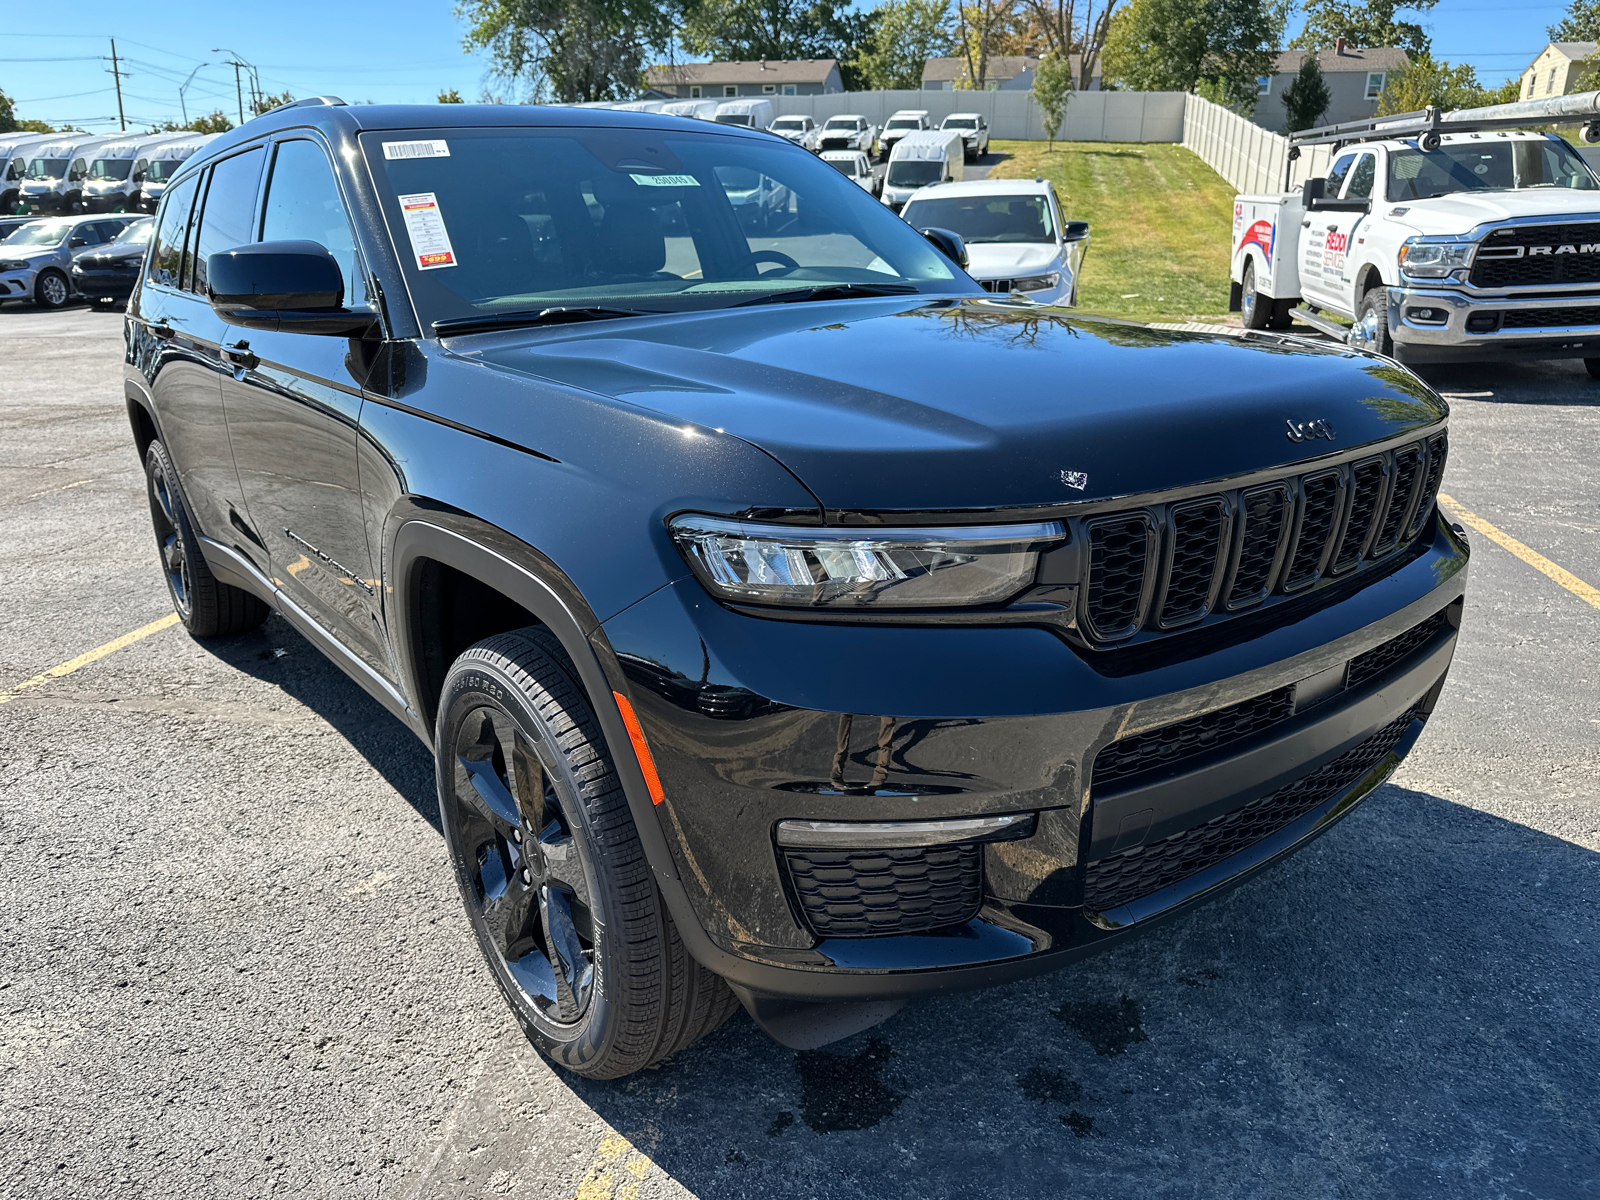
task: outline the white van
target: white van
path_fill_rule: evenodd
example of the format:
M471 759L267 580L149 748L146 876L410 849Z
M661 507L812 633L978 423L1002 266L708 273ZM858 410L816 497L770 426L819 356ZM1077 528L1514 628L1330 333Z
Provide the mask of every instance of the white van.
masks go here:
M881 193L882 202L898 213L916 190L929 185L961 181L965 158L964 142L959 132L951 131L918 131L902 137L891 151Z
M90 162L103 145L122 139L125 135L87 137L81 132L60 135L30 150L27 169L22 179L19 203L32 212L73 213L81 210L82 188L88 173Z
M135 162L135 175L140 186L140 206L146 213L154 213L167 184L188 158L221 134L197 134L183 131L172 140L152 147L143 170Z
M662 112L667 102L662 100L637 100L637 101L613 103L610 107L612 111L647 112L651 113Z
M694 99L667 102L660 111L665 115L669 115L710 121L714 120L719 104L717 100Z
M50 141L54 135L26 134L8 134L0 137L0 215L9 215L16 212L20 191L20 183L26 171L31 151L36 147Z
M713 119L718 123L766 130L773 122L773 108L769 99L728 99L718 105Z
M147 134L115 141L102 146L89 162L89 169L82 188L82 205L86 212L137 211L141 183L146 172L150 153L157 147L188 135L169 133L152 137Z
M901 139L911 134L931 129L927 110L899 110L890 116L878 138L879 151L882 158L888 158L895 144Z

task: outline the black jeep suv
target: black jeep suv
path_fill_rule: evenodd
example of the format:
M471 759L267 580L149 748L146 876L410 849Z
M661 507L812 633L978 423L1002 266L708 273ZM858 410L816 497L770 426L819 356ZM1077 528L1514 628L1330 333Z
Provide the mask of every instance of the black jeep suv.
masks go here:
M647 114L553 107L349 107L323 98L258 117L189 159L168 190L126 328L126 397L166 577L179 615L197 638L240 633L275 609L433 748L445 840L477 940L526 1032L556 1063L597 1078L632 1072L695 1042L741 1003L780 1042L811 1047L870 1026L916 995L981 986L1059 968L1216 895L1324 832L1393 771L1435 708L1457 638L1468 549L1434 504L1446 456L1445 405L1391 361L1265 335L1239 339L1157 331L988 294L961 272L959 239L914 231L826 163L769 134Z

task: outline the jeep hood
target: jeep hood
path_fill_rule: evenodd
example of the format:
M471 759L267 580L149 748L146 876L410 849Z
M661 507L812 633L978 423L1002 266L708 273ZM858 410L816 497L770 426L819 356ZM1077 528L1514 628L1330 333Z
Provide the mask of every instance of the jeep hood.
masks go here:
M1204 482L1336 452L1437 422L1447 410L1426 386L1396 364L1277 335L1238 337L1171 332L1039 306L974 298L955 302L910 298L805 303L454 338L447 352L506 373L548 380L651 410L700 435L733 435L760 447L790 469L830 511L1032 508ZM1287 423L1319 419L1333 427L1334 440L1291 441ZM527 442L537 412L505 413L506 435ZM1062 481L1064 471L1088 476L1081 490Z
M1547 217L1555 221L1570 219L1575 216L1600 214L1600 192L1561 188L1531 188L1515 190L1455 193L1431 199L1396 203L1381 211L1405 208L1406 212L1393 219L1423 235L1466 234L1481 224L1504 221L1512 218Z

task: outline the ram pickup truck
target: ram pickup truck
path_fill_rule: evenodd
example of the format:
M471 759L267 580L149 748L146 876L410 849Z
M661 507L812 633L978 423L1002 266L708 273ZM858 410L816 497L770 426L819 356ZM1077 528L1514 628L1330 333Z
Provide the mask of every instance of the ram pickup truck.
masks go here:
M1357 347L1408 363L1541 358L1583 358L1591 374L1600 379L1600 180L1571 145L1555 134L1484 128L1515 117L1455 121L1445 118L1413 122L1418 136L1381 136L1335 147L1327 176L1308 180L1298 192L1236 197L1232 233L1232 306L1250 328L1288 328L1293 316ZM1371 134L1409 131L1406 120L1369 123ZM1525 108L1511 104L1477 112Z

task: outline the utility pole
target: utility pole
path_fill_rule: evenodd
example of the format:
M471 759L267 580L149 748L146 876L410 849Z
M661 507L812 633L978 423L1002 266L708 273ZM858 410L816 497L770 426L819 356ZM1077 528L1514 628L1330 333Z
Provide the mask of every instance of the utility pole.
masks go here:
M118 61L114 38L110 38L112 68L110 72L114 75L119 113L119 124L121 131L126 132L126 125L122 95L120 85L121 74Z
M179 86L180 102L184 127L190 123L187 115L185 94L199 70L210 64L201 62L190 74L183 84Z
M236 92L239 108L240 124L244 125L246 118L244 110L242 94L241 69L252 71L252 89L253 105L255 104L258 85L255 75L256 68L242 57L238 52L225 48L212 48L211 53L228 53L232 55L231 59L225 60L226 64L234 67L236 79Z
M242 86L240 78L240 69L242 64L235 60L229 60L229 64L233 66L236 77L236 93L238 104L240 123L242 126L245 121L242 98Z

